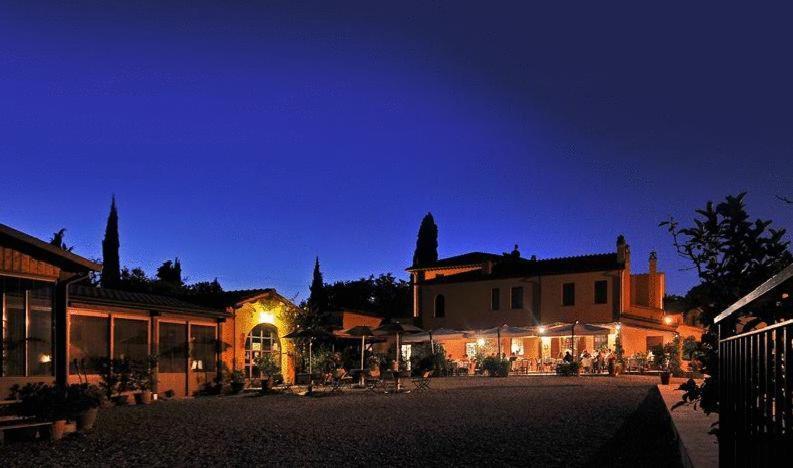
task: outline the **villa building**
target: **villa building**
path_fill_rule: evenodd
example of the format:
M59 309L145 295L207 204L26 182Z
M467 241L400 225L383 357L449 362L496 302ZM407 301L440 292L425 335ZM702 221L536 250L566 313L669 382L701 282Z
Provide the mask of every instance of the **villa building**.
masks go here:
M413 280L413 314L426 330L443 329L467 330L471 338L442 340L447 352L456 358L473 352L476 331L507 325L514 327L534 327L536 336L502 338L501 352L534 358L547 357L558 358L565 350L590 351L606 347L614 349L616 335L620 333L625 356L647 351L654 346L672 341L675 334L700 336L701 329L684 324L680 313L669 314L664 309L665 274L657 270L657 258L654 252L650 254L648 272L639 274L632 272L630 247L620 235L614 252L550 259L522 258L516 247L512 253L501 255L477 252L441 259L426 265L413 265L407 269ZM601 336L542 337L543 328L560 323L597 325L609 330Z
M101 271L101 265L9 227L0 224L0 310L2 314L2 352L0 356L0 398L7 396L12 385L38 382L53 383L100 382L100 362L108 358L141 361L152 355L158 358L156 391L162 394L170 390L177 397L194 395L203 385L223 377L223 371L241 370L252 384L261 376L256 364L257 357L270 354L286 380L294 381L295 355L292 342L282 337L293 330L297 306L273 289L230 291L208 297L191 297L190 301L170 296L93 287L86 284L89 273ZM361 311L343 310L333 314L343 328L359 325L377 326L383 318Z
M37 382L53 383L98 382L100 360L107 358L145 359L152 354L158 357L156 390L161 393L171 390L176 397L192 395L203 385L221 376L224 369L240 369L253 376L253 362L260 353L274 353L284 373L291 370L287 343L279 337L291 331L289 319L296 307L273 290L232 291L213 301L188 302L174 297L85 286L89 273L101 270L101 265L4 225L0 225L0 308L2 312L2 352L0 356L0 397L5 397L13 385Z

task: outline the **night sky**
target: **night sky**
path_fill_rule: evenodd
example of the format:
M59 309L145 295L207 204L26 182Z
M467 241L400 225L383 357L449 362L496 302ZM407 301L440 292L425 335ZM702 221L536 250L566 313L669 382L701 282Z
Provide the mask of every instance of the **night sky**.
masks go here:
M306 297L314 256L319 255L327 281L391 271L402 277L411 259L420 218L430 210L438 222L441 257L473 250L504 252L517 242L524 256L550 257L613 251L617 234L623 233L632 247L635 270L645 271L648 252L655 247L671 292L684 293L696 280L674 253L668 235L656 225L669 215L690 220L694 209L733 192L749 191L749 212L793 229L793 207L775 199L776 194L793 196L793 74L791 12L714 7L622 4L557 2L553 10L525 4L440 2L318 2L314 3L266 2L169 2L168 8L153 2L69 2L68 6L35 2L3 3L0 15L0 222L45 239L66 226L68 243L86 257L99 257L111 194L118 196L122 264L153 271L164 259L179 256L190 281L219 279L226 288L275 287L288 296Z

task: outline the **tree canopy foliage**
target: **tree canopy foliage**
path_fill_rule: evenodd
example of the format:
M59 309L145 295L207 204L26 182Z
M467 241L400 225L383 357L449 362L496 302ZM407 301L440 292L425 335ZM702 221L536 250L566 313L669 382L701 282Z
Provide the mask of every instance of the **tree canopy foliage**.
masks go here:
M786 230L772 228L771 220L751 219L746 209L745 201L746 193L741 193L735 196L727 196L725 200L717 204L709 201L704 208L695 211L696 215L691 226L683 226L673 218L661 223L671 235L678 254L689 260L697 273L700 283L689 291L685 299L688 306L701 308L703 322L710 327L702 338L703 372L708 375L702 387L694 387L689 397L695 393L701 400L702 408L709 412L718 410L718 336L713 320L719 313L791 263L793 259L788 249L789 243L785 238ZM770 323L782 318L760 312L751 324ZM735 320L725 324L727 331L735 327Z
M388 318L409 316L411 312L411 290L409 282L397 278L390 273L375 275L350 281L339 281L326 285L329 305L333 311L345 308L374 312Z
M66 251L70 252L73 250L73 246L67 246L65 242L65 235L66 229L62 228L53 234L50 240L50 244L55 246Z

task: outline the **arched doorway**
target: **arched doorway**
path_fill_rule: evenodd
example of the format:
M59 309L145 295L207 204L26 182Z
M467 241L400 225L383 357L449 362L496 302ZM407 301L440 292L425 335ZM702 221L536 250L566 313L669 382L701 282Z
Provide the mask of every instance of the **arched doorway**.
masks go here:
M256 358L264 354L271 354L277 364L280 368L281 360L281 349L276 326L269 324L262 323L254 327L247 336L245 342L245 373L247 377L252 379L260 377L260 372L255 362Z

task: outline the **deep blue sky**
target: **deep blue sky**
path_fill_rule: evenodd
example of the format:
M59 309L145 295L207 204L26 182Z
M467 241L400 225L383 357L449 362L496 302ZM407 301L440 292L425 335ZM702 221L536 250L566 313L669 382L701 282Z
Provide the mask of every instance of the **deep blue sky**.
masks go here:
M671 292L684 292L694 281L657 224L670 214L687 220L705 201L747 189L751 213L793 229L793 208L774 199L775 193L793 195L793 74L791 12L662 5L640 8L633 2L610 5L566 2L552 9L521 2L485 6L460 2L394 2L389 8L377 2L258 3L135 2L71 3L67 6L4 2L0 17L0 221L45 239L62 226L77 253L98 258L111 193L119 199L122 263L152 271L163 259L179 256L191 281L218 278L226 288L274 286L288 295L306 296L314 256L318 254L328 281L390 271L400 274L410 262L420 218L429 210L437 217L441 256L476 250L503 252L518 242L524 255L561 256L613 250L616 236L624 232L633 249L634 269L644 270L649 249L657 248Z

